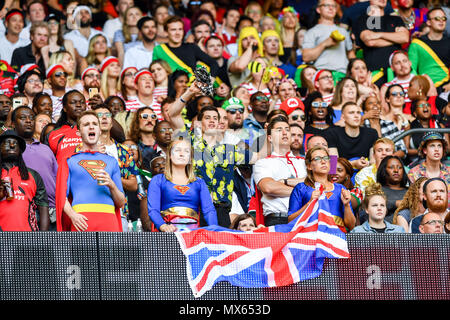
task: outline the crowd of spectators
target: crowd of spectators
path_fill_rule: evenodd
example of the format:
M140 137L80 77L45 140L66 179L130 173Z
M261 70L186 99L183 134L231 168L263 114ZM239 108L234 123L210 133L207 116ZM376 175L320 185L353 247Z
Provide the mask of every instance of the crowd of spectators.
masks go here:
M0 122L2 133L0 137L0 231L131 231L142 225L143 231L172 232L210 225L246 231L265 226L288 223L303 214L312 200L326 196L335 224L344 232L387 233L448 233L450 228L449 193L450 172L448 158L450 114L450 8L446 0L304 0L194 0L5 0L0 2ZM409 129L420 129L404 136Z

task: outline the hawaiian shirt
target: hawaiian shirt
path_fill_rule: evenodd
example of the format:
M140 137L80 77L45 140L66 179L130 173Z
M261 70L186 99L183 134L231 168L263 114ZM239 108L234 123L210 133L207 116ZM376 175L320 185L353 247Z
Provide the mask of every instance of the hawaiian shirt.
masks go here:
M355 176L355 187L356 187L361 190L361 191L364 195L365 188L371 184L376 182L377 168L375 164L373 164L360 170Z
M231 204L234 185L234 169L235 165L243 164L249 162L250 156L249 151L245 151L236 145L219 143L213 146L208 145L201 135L193 133L191 130L191 139L194 151L194 168L195 174L206 182L212 197L214 203L227 203Z

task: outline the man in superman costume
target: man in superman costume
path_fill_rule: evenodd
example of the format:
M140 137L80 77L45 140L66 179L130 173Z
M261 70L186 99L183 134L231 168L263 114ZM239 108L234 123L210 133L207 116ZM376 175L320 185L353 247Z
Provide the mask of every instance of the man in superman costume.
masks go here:
M121 232L122 226L120 212L126 201L121 181L120 169L116 160L111 156L98 152L97 145L100 134L99 119L94 111L89 110L82 113L77 122L77 127L82 140L82 146L72 155L68 157L66 161L60 161L58 171L56 189L57 231L98 231Z

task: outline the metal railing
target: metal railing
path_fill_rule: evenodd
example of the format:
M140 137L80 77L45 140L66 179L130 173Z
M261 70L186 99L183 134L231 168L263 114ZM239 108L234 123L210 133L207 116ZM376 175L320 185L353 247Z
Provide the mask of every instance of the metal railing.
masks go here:
M414 128L416 129L411 129L401 133L393 139L394 143L402 139L406 136L417 133L423 133L433 131L433 132L446 133L450 133L450 128Z

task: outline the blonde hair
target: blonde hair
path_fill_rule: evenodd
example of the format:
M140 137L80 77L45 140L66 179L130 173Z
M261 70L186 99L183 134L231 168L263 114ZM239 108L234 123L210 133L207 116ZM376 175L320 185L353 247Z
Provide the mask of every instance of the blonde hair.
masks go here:
M102 34L97 34L90 39L89 44L88 50L88 54L86 57L86 61L88 65L88 66L95 65L99 65L102 61L98 61L97 57L94 51L94 46L97 39L97 38L102 37L106 40L107 40L105 36ZM105 57L111 56L109 47L107 45L107 49L105 53Z
M385 202L387 202L387 198L384 192L383 193L382 187L380 183L372 183L365 188L363 203L363 208L367 210L369 203L371 198L375 196L381 196L384 198Z
M75 59L69 51L65 50L61 50L51 54L49 61L49 66L53 65L58 64L62 61L65 55L67 54L71 56L74 62L74 69L72 73L68 74L68 83L71 83L75 81L75 75L77 68L76 60Z
M108 77L109 71L108 73L108 68L107 66L101 74L101 78L100 85L101 83L100 89L101 93L105 99L111 95L110 93L110 89L112 89L108 87ZM121 88L120 77L117 77L116 79L116 83L115 87L116 93L117 94L121 92Z
M122 28L122 32L124 37L124 43L128 43L132 41L132 39L128 24L127 23L127 18L128 12L132 9L136 9L141 13L141 17L143 14L140 8L136 6L132 6L128 8L127 8L124 14L124 20Z
M179 135L178 139L173 140L170 144L166 156L166 165L165 169L164 174L167 180L172 181L173 177L172 166L171 154L174 147L179 143L186 142L190 147L190 159L189 163L185 166L185 172L188 179L188 184L197 180L194 171L194 151L190 141L186 139Z

